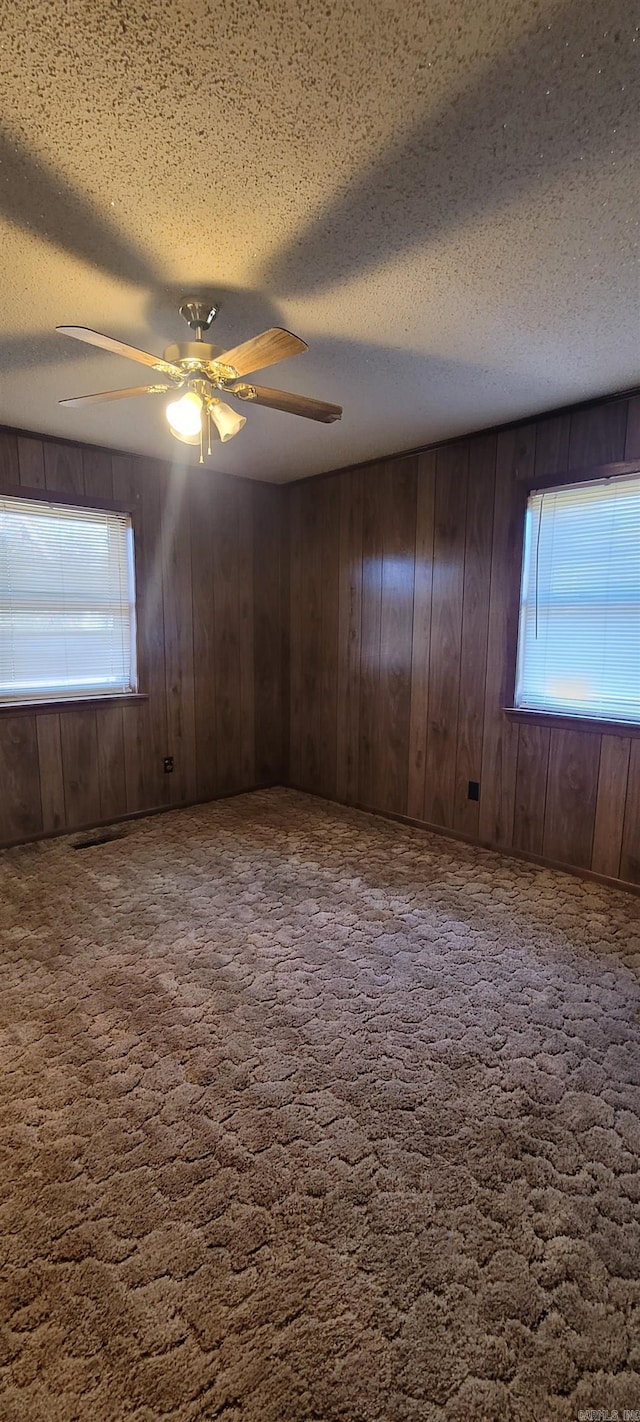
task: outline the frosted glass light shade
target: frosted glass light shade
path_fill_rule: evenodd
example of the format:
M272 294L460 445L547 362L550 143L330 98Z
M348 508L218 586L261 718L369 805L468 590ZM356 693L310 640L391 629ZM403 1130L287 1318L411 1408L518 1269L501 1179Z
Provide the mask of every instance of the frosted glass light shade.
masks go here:
M177 400L169 403L166 408L166 416L172 432L178 437L189 443L195 442L199 439L202 422L203 400L195 391L188 391Z
M246 422L246 417L242 416L223 402L217 401L211 401L208 406L211 419L217 430L221 442L225 442L232 438L242 429Z

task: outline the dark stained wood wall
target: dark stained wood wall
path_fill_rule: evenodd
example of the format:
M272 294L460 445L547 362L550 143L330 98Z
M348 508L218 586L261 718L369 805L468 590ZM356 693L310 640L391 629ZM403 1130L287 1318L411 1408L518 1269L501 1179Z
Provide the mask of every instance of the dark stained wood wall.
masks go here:
M282 489L14 433L0 431L0 489L42 490L130 503L135 511L140 682L146 701L15 713L0 710L0 843L93 824L130 813L222 795L280 781L342 801L417 819L475 839L640 884L640 737L511 719L503 714L512 694L524 501L528 480L568 475L595 464L640 459L640 397L632 397L337 474ZM480 802L468 800L468 780L481 781ZM173 776L162 771L166 753L176 759Z
M131 504L135 531L140 690L149 696L145 701L15 713L0 709L0 843L92 824L147 809L214 797L283 780L283 713L282 490L217 475L208 469L183 469L154 461L0 431L0 488L50 491ZM174 756L174 774L164 774L164 755Z
M294 785L341 801L414 818L489 845L515 849L640 884L640 737L511 719L503 714L513 695L523 521L528 480L572 476L587 467L640 458L640 397L633 397L479 436L431 451L302 482L289 487L290 715L290 781ZM468 800L468 780L481 782L480 802Z

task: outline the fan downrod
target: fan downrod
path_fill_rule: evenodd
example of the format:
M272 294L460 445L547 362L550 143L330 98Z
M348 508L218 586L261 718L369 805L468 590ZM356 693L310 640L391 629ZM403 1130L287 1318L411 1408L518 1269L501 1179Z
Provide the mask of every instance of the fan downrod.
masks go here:
M197 341L202 340L202 333L208 330L212 324L218 312L218 306L208 301L203 301L196 298L186 298L179 307L180 314L194 333Z

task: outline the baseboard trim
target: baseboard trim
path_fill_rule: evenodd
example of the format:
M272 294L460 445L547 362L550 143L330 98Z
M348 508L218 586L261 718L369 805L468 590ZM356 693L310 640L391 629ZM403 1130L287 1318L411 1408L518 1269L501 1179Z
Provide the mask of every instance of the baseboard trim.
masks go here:
M274 781L269 783L253 784L219 796L209 796L177 802L170 805L154 806L112 817L36 834L0 844L0 851L73 835L209 803L214 803L271 789L293 790L325 803L401 824L471 846L484 852L510 858L574 876L610 888L640 896L640 884L600 874L590 869L551 859L523 850L482 841L455 830L394 812L378 809L359 802L349 802L325 795L299 784Z
M206 796L142 809L103 819L94 820L67 827L39 833L0 843L0 852L25 845L66 837L136 820L210 803L233 799L239 796L275 788L283 788L281 781L248 785L240 789L215 796Z
M329 805L334 804L379 818L402 824L449 839L469 845L484 852L514 859L544 868L567 873L586 880L640 897L640 884L604 875L590 869L549 858L512 847L498 845L476 839L461 832L394 812L379 809L357 802L349 802L315 792L301 785L291 783L287 788L323 801Z

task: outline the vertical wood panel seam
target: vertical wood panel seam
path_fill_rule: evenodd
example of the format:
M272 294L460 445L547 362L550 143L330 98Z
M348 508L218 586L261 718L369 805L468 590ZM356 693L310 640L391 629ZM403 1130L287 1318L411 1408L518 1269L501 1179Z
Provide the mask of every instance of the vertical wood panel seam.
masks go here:
M254 538L255 513L253 496L246 487L243 491L243 514L242 525L246 542L242 564L244 572L248 572L246 592L247 620L244 633L249 632L251 645L251 655L245 659L245 683L249 700L243 742L245 748L250 745L250 764L248 768L250 781L256 781L256 747L255 740L256 706L255 629L254 577L255 571L255 542Z
M378 636L378 647L376 671L374 683L375 687L375 703L379 702L381 674L382 637L384 573L385 554L384 549L384 535L382 524L378 523L377 534L379 539L380 571L379 597ZM384 486L376 506L376 515L380 518L381 506L384 507ZM384 465L385 485L389 474L389 463L385 461ZM372 777L374 785L376 767L372 764Z
M515 838L516 818L518 799L518 790L520 759L521 743L523 732L523 727L519 725L518 729L514 781L515 786L514 799L514 816L511 835L511 845L513 845ZM543 826L544 824L544 813L543 815Z
M334 650L334 689L335 699L333 720L334 732L334 752L332 757L334 768L333 772L334 794L336 793L338 777L338 742L337 727L338 705L338 691L340 671L340 535L342 507L338 493L338 517L334 520L337 537L337 546L335 550L335 580L336 590L333 638Z
M548 743L545 773L544 795L541 831L541 848L544 843L545 826L546 822L547 805L549 778L551 759L551 735L550 733Z
M186 481L185 494L187 505L185 524L188 535L189 548L188 553L188 574L190 586L191 626L191 684L190 693L191 715L191 726L189 735L192 739L193 757L190 780L192 790L197 794L197 747L196 724L195 683L195 651L194 628L194 608L193 587L194 583L193 566L193 557L191 521L191 508L192 500L190 483Z
M496 439L496 455L493 506L493 519L490 556L491 561L490 566L488 596L487 658L485 674L485 696L481 758L481 781L480 798L479 841L483 843L482 826L482 805L485 759L485 752L488 756L487 740L489 732L488 727L487 705L489 672L489 653L491 646L491 632L492 610L495 606L496 593L498 577L498 562L496 544L497 529L496 510L498 495L498 475L499 443ZM490 716L493 708L489 708Z
M165 707L165 718L166 732L165 736L166 746L165 753L174 754L172 738L169 733L170 707L169 689L167 685L167 673L166 638L167 620L165 612L165 602L167 591L165 586L166 580L167 549L166 545L167 507L170 491L170 485L163 488L163 496L159 521L159 543L161 586L161 597L163 624L163 640L165 652L163 659L163 676Z
M43 791L43 777L41 772L40 755L40 743L38 735L38 721L35 715L34 720L35 741L38 773L38 789L40 808L40 825L44 831L44 814ZM63 796L64 798L64 773L62 776ZM66 805L65 807L65 825L66 823Z
M98 785L98 800L100 808L100 815L101 819L106 818L104 801L104 794L101 774L100 773L99 731L99 724L96 709L92 708L92 717L94 725L94 729L96 753L96 770ZM126 781L125 783L125 800L126 798Z
M491 592L490 594L491 576L490 570L487 607L484 655L484 676L481 709L480 763L479 768L482 777L482 766L486 721L486 691L488 671L489 651ZM495 510L497 475L498 443L495 437L494 442L493 476L492 493L491 526L490 537L488 541L491 564L493 560L493 548L495 524ZM480 789L480 797L482 794L482 783Z
M429 591L429 643L426 668L427 688L425 711L425 738L423 764L423 782L422 815L426 813L427 779L427 758L431 705L431 681L430 674L431 654L433 638L433 597L435 578L436 517L437 477L437 457L435 455L432 466L432 507L430 552L431 566L431 573Z
M517 584L512 593L516 610L516 634L514 640L514 654L512 664L508 669L508 685L503 688L503 695L506 691L506 700L502 704L514 704L517 673L518 639L519 635L521 594L522 594L522 571L524 560L524 524L523 511L526 518L526 503L519 509L520 514L522 539ZM520 751L520 732L519 730L516 754L516 766L514 780L512 814L509 844L513 845L515 837L517 794L517 769ZM534 423L530 464L531 471L535 475L538 447L538 425ZM542 822L543 840L546 809L546 802L550 754L547 758L547 771L545 781L545 795ZM512 469L511 498L519 497L516 479L516 470ZM494 517L495 515L495 498L494 500Z
M625 830L627 815L628 796L630 792L629 785L631 774L631 770L633 750L633 742L630 740L625 785L625 792L623 801L621 833L620 834L620 846L618 860L618 877L621 876L623 858Z
M191 614L191 654L192 676L193 724L193 780L197 794L199 781L198 772L198 746L196 700L196 660L195 637L195 613L194 590L192 532L192 515L193 501L189 484L187 490L188 509L187 524L189 531L189 559Z
M462 684L462 662L464 638L464 620L466 571L467 567L467 546L469 522L470 468L470 445L467 445L467 452L465 476L466 480L465 501L464 540L462 566L462 597L460 631L460 644L458 662L458 683L456 707L456 733L454 759L454 773L453 777L454 789L454 823L456 816L456 791L458 771L460 724L460 703Z
M355 743L357 747L357 769L354 779L354 786L356 797L359 797L361 760L360 747L360 739L362 718L361 712L362 670L362 646L363 640L362 633L364 602L364 511L365 493L364 480L356 473L356 478L360 478L360 536L359 541L360 563L360 596L358 653L357 662L358 671L357 680L357 693L354 697L357 708L357 731Z
M339 708L341 683L340 640L343 582L342 549L343 515L344 502L340 485L338 500L338 557L337 580L337 608L336 623L337 627L336 676L336 695L334 713L332 720L336 751L335 764L335 794L337 799L340 786L341 768L340 764L341 750L339 728Z
M598 805L598 792L602 754L602 747L603 737L601 733L599 739L597 763L597 767L595 777L595 791L594 810L591 834L591 844L589 860L590 866L593 862L595 838L595 834Z
M411 694L413 643L413 626L415 611L415 570L416 564L417 530L418 475L419 471L418 461L412 461L414 471L412 508L408 508L412 519L413 541L409 540L407 551L407 557L412 556L413 575L411 579L411 614L408 623L408 640L409 662L407 681L408 697L406 711L406 725L404 773L402 778L404 813L408 811L408 786L411 750L410 732L411 728Z
M233 492L233 501L235 528L235 591L236 621L239 637L237 652L240 713L239 760L241 777L243 768L244 750L244 721L246 712L245 701L245 679L243 675L242 643L243 633L242 604L240 585L240 572L242 565L241 547L242 533L242 522L240 514L240 507L238 486L236 485Z
M57 717L58 725L57 732L60 761L62 788L62 796L64 808L64 819L65 827L68 826L68 807L67 792L64 771L62 739L62 727L59 713Z
M621 868L624 829L624 822L626 815L627 802L629 794L629 784L631 772L632 743L630 741L629 754L627 764L623 810L623 821L621 837L619 868Z
M625 406L624 435L621 457L624 459L626 449L630 416L630 405L631 403L629 397L624 402Z
M324 539L326 539L326 528L324 528L324 502L320 501L319 517L320 549L320 645L323 649L324 676L326 674L328 657L324 650L324 630L326 630L326 623L324 623L324 613L326 613L326 559L324 559ZM321 744L324 740L324 728L327 722L321 714L320 749L321 756ZM320 700L323 700L323 669L320 667ZM318 764L321 778L324 778L324 767L319 758ZM336 739L336 752L337 750L337 737ZM329 646L326 651L329 653Z
M211 601L211 633L210 646L212 650L214 669L213 694L210 712L215 740L215 771L213 783L216 789L218 785L218 751L216 709L216 704L218 696L218 671L216 658L217 642L216 574L217 549L214 538L211 523L207 527L210 540L211 574L209 582ZM213 508L215 517L215 502L212 498ZM197 755L197 736L196 738L196 757ZM195 662L194 664L194 682L195 680Z
M431 601L431 617L429 647L429 655L426 672L428 691L428 708L425 724L425 777L423 809L423 816L427 817L427 797L430 792L428 782L428 776L430 769L429 749L431 740L431 723L432 707L434 699L432 681L432 665L434 642L434 612L433 595L436 578L436 556L438 525L438 495L442 477L441 468L440 452L437 450L434 463L433 521L432 562ZM435 820L435 815L431 814L428 818Z
M413 557L412 602L411 621L409 683L409 706L407 740L407 754L405 780L405 804L408 812L409 806L409 784L410 780L412 747L411 736L412 704L413 664L414 630L416 611L416 579L418 555L418 519L420 476L420 462L419 457L416 461L415 481Z

